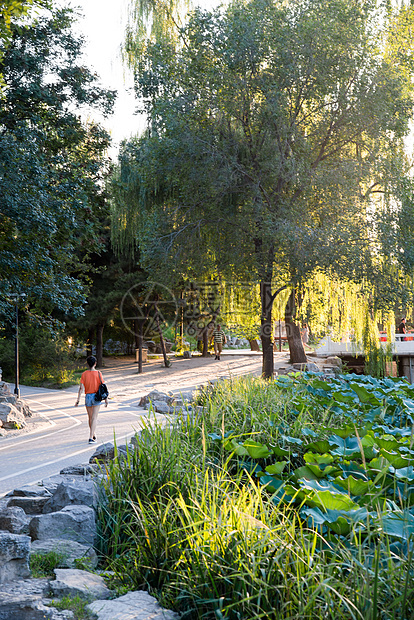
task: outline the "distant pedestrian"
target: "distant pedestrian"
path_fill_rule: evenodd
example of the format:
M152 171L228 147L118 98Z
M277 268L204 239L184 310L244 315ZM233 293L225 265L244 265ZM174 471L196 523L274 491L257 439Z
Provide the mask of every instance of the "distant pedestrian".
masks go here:
M398 327L398 333L402 334L406 334L406 317L403 317ZM403 337L402 336L401 341L405 341L407 339Z
M96 429L99 410L101 403L100 401L96 401L95 395L101 383L104 383L101 372L96 369L97 359L93 356L89 356L86 361L89 367L81 376L78 397L75 406L79 406L80 397L83 389L85 392L85 406L88 414L89 432L89 443L91 444L96 442ZM107 397L105 400L105 407L109 406Z
M301 332L302 341L305 346L308 345L309 339L309 328L307 324L308 323L304 323L302 327Z
M219 323L216 328L214 330L212 336L214 343L215 360L220 360L220 355L222 351L223 344L227 343L226 342L226 337L224 333L221 329L221 325Z

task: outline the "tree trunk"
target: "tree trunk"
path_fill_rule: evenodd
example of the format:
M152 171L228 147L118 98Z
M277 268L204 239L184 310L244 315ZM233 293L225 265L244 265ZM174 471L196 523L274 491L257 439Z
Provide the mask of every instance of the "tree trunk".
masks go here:
M160 324L159 319L159 315L157 305L155 305L155 307L156 315L155 313L157 328L160 338L160 342L163 356L164 360L164 364L167 368L171 366L171 361L167 358L165 343Z
M257 339L251 339L253 340L249 340L250 350L252 351L259 352L260 350L259 343L258 345Z
M104 325L102 324L98 324L96 328L96 351L97 367L100 368L103 366L103 335Z
M86 353L87 357L92 356L93 352L93 348L94 334L95 333L94 328L89 328L88 331L88 335L86 343Z
M262 377L268 379L273 378L274 370L274 360L272 336L272 305L273 303L271 287L271 281L265 282L262 281L260 285L261 291L261 331L262 353Z
M206 327L203 331L203 338L202 357L208 357L208 326L206 326Z
M295 300L296 294L296 289L293 288L288 299L285 310L285 321L286 333L289 347L291 363L307 363L307 359L301 337L300 327L296 324L294 320L296 312L296 304Z

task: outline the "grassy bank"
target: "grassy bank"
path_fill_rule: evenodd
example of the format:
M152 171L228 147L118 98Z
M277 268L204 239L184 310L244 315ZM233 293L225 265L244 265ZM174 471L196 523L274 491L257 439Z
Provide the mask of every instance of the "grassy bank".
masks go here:
M409 383L347 375L329 383L311 377L281 378L272 383L246 378L225 382L198 398L205 408L191 420L181 420L164 430L152 423L137 438L137 448L124 459L116 459L108 468L99 515L102 551L115 575L115 583L120 590L147 588L166 606L181 612L184 618L228 619L279 618L408 619L414 616L413 533L414 474L413 429L414 394Z

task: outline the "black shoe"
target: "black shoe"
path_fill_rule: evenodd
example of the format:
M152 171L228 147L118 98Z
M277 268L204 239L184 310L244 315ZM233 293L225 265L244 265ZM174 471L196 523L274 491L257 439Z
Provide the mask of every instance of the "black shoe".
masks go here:
M218 356L217 359L220 360L220 356Z
M218 358L217 354L215 357L215 360L219 359Z
M92 444L96 443L96 438L89 438L89 444Z

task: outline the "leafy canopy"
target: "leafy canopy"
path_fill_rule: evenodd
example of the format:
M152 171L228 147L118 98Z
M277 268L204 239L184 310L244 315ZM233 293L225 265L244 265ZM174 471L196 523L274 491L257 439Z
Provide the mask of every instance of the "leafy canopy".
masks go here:
M100 184L105 162L104 156L110 137L99 125L82 122L80 110L93 106L109 114L113 103L114 93L100 88L94 75L80 62L81 42L74 37L71 31L74 16L72 11L64 9L47 14L32 24L13 28L13 37L3 59L3 71L6 88L6 98L0 110L0 313L10 311L7 300L9 293L26 292L30 303L47 313L55 308L65 311L82 308L83 294L81 281L73 277L73 273L81 270L78 259L81 247L97 246L97 224L93 211L100 192Z

